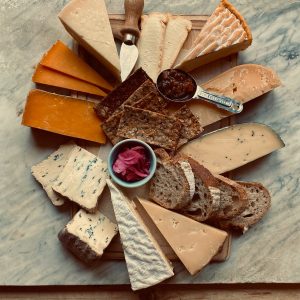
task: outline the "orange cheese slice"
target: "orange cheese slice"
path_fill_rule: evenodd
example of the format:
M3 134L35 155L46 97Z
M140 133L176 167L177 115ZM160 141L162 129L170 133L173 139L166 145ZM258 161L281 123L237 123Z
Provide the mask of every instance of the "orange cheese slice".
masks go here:
M102 130L100 125L101 123L94 111L94 103L87 101L64 96L62 96L38 90L31 90L28 96L23 115L22 124L23 125L48 131L68 136L87 140L100 143L106 143L106 138Z
M39 84L43 84L67 89L69 90L87 93L94 95L103 96L108 95L96 86L89 83L76 78L43 66L38 64L34 74L32 78L32 81Z
M113 88L111 84L109 83L100 75L79 57L64 44L58 40L44 56L40 62L41 65L74 77L81 80L88 82L106 90L111 91Z

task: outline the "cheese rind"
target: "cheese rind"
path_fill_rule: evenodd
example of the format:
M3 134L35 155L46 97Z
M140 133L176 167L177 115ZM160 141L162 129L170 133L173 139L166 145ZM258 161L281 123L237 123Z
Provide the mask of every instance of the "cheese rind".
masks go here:
M90 83L110 91L113 89L112 85L107 82L104 78L93 69L84 61L71 50L63 43L59 39L47 52L43 57L39 63L44 66L63 73L76 78Z
M46 159L42 161L36 165L32 166L31 171L36 180L40 183L50 199L54 206L60 206L64 205L65 201L63 197L53 191L52 186L56 181L64 166L71 152L75 146L75 144L70 142L71 143L64 144L59 147L59 149L54 152Z
M108 95L96 86L89 83L76 78L43 66L38 64L32 78L32 81L39 84L43 84L47 85L66 89L74 91L82 92L100 96L104 96Z
M98 203L98 200L106 184L107 172L107 166L105 162L86 150L77 146L73 149L65 166L58 178L52 186L53 190L72 201L76 203L86 210L92 213L96 211Z
M93 263L101 258L102 254L118 231L117 225L104 215L98 211L93 214L87 213L82 209L77 212L73 218L59 234L59 238L64 245L80 259L88 263Z
M132 289L137 290L149 287L159 283L168 278L174 275L172 268L169 262L158 245L138 214L134 205L130 200L126 198L120 190L109 180L106 180L110 190L113 207L117 221L127 266Z
M230 69L206 82L200 85L202 88L210 92L232 98L241 102L244 104L251 100L256 98L268 92L281 85L280 79L279 79L277 74L271 68L256 64L243 64ZM206 126L231 115L232 114L215 106L203 101L195 100L188 103L188 105L191 110L201 121L201 126Z
M139 199L140 202L164 237L170 245L176 254L185 266L192 276L194 275L210 262L214 255L216 255L227 237L227 233L226 232L204 224L195 221L182 215L166 209L147 200Z
M22 125L52 132L68 136L87 140L99 143L105 143L106 139L105 135L101 128L101 123L94 110L95 104L91 102L69 97L54 94L39 90L31 90L27 98L22 120Z
M181 153L190 156L212 172L212 173L219 174L235 169L285 146L280 137L274 132L272 128L266 125L258 123L245 123L243 124L238 124L223 128L205 135L183 146L179 151Z
M105 3L105 0L72 0L65 6L58 16L65 28L71 35L76 40L108 69L118 79L120 79L120 64L117 49L114 40Z

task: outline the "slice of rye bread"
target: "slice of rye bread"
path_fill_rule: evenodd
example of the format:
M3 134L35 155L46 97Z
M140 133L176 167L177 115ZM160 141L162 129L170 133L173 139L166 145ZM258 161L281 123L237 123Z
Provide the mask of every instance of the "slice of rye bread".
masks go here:
M183 214L197 221L204 221L208 219L216 208L219 207L220 197L220 191L218 187L218 182L215 178L211 173L211 172L201 165L196 161L189 157L188 160L194 174L195 180L195 192L193 197L191 201L182 210Z
M242 231L244 234L249 228L249 227L254 225L262 219L269 209L271 205L271 197L268 191L262 184L255 182L237 182L244 187L245 187L248 198L248 203L246 209L241 213L237 216L231 219L227 220L221 220L217 223L220 228L237 230L238 231Z
M245 187L232 180L221 175L214 175L218 182L218 187L221 191L220 195L220 199L219 206L211 215L210 219L215 220L226 219L230 219L238 215L246 209L248 202L248 198L247 193Z
M149 197L154 201L164 207L168 209L179 209L187 205L190 200L190 186L185 174L179 163L172 161L167 153L164 149L157 149L155 151L158 158L157 168L155 173L150 183L150 188Z
M183 126L181 130L181 133L180 138L178 144L178 149L180 147L189 141L197 137L202 133L203 129L198 119L192 112L187 105L184 105L172 115L182 122Z
M147 110L140 109L129 106L124 106L124 110L119 126L118 130L117 135L124 138L134 138L139 139L152 145L158 146L175 152L178 142L182 125L180 121L176 120L174 117L170 117L165 115Z
M95 108L96 114L100 119L105 120L111 116L117 108L121 106L144 82L151 79L142 68L137 70L130 76L121 84L111 92L104 98L101 101Z

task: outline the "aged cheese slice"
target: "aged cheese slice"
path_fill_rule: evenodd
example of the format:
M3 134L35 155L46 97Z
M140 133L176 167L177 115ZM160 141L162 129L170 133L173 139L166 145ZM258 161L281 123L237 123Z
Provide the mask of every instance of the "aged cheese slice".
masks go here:
M186 155L190 156L212 172L212 173L219 174L235 169L285 146L280 137L269 126L258 123L244 123L223 128L205 135L183 146L179 152Z
M111 193L111 197L114 211L118 225L127 266L132 289L135 290L143 289L157 284L174 275L173 270L168 260L155 240L150 232L147 228L137 212L134 203L127 199L119 189L109 180L106 180Z
M74 91L82 92L100 96L106 96L106 93L96 86L89 83L76 78L43 66L38 64L32 78L32 81L39 84L43 84L47 85L66 89Z
M69 97L54 94L38 90L32 90L28 96L23 115L22 124L23 125L48 131L68 136L83 139L100 143L105 143L106 138L100 126L101 122L94 111L94 103Z
M120 79L120 64L117 49L114 40L111 28L107 11L104 0L72 0L63 8L58 17L66 29L73 37L76 40L113 74L118 79Z
M64 198L59 195L53 191L52 186L54 184L62 170L71 152L75 145L75 144L71 142L66 144L61 145L58 150L53 153L46 159L36 165L32 166L31 170L32 174L35 178L42 186L45 191L53 204L53 205L58 206L62 206L65 202Z
M221 0L220 4L209 18L193 44L192 48L177 67L186 71L190 71L205 64L245 49L252 43L252 36L249 28L244 19L238 11L226 0Z
M148 15L143 15L141 23L141 34L138 43L139 56L136 65L135 69L142 67L144 71L148 74L151 79L155 82L161 69L162 58L164 41L166 26L168 19L167 14L155 13L151 13Z
M192 276L198 272L210 262L214 255L216 255L221 248L227 236L226 232L204 224L200 223L182 215L166 209L147 200L139 199L140 202L147 212L155 224L172 248L178 257L182 262L190 273Z
M117 225L104 215L98 211L93 214L88 213L81 209L76 214L73 218L58 235L61 242L75 255L80 259L89 264L94 263L100 259L104 251L110 243L113 237L117 234L118 230Z
M100 195L101 195L106 184L107 172L107 164L105 163L99 158L91 153L80 147L76 146L71 152L67 162L59 176L52 186L53 190L63 196L76 203L86 210L92 213L96 211Z
M281 85L278 75L270 68L261 65L253 64L245 64L234 67L223 73L200 85L204 88L204 89L216 94L223 95L237 100L243 103L245 103L266 93ZM188 104L192 112L199 118L202 126L206 126L231 115L232 114L224 110L220 109L213 105L208 104L207 102L194 100Z
M188 35L192 28L192 22L184 17L178 16L173 16L169 15L168 20L164 41L163 47L163 51L161 71L172 67L185 41Z
M99 87L109 91L113 89L112 85L110 84L101 76L63 43L58 40L48 51L43 57L40 62L41 65L68 75L89 83L93 84Z

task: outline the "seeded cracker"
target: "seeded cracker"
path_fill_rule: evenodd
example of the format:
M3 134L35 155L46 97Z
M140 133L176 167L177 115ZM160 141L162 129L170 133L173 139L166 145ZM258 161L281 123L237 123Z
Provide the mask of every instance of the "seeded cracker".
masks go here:
M155 112L158 112L163 113L168 103L160 96L159 96L157 91L155 90L156 91L152 92L149 93L133 105L131 106L138 108L148 110Z
M120 113L114 114L102 124L102 128L105 133L113 145L114 145L123 139L117 135L118 127L123 113L121 111Z
M150 144L162 147L163 148L174 151L176 149L179 138L182 125L181 122L172 117L169 117L158 113L132 107L128 106L125 106L123 115L120 121L118 131L118 135L125 138L134 138L142 140Z
M107 165L102 160L91 153L79 147L74 147L65 166L54 185L52 186L53 190L57 192L61 195L76 203L86 210L92 213L96 211L98 200L106 184L107 172Z

